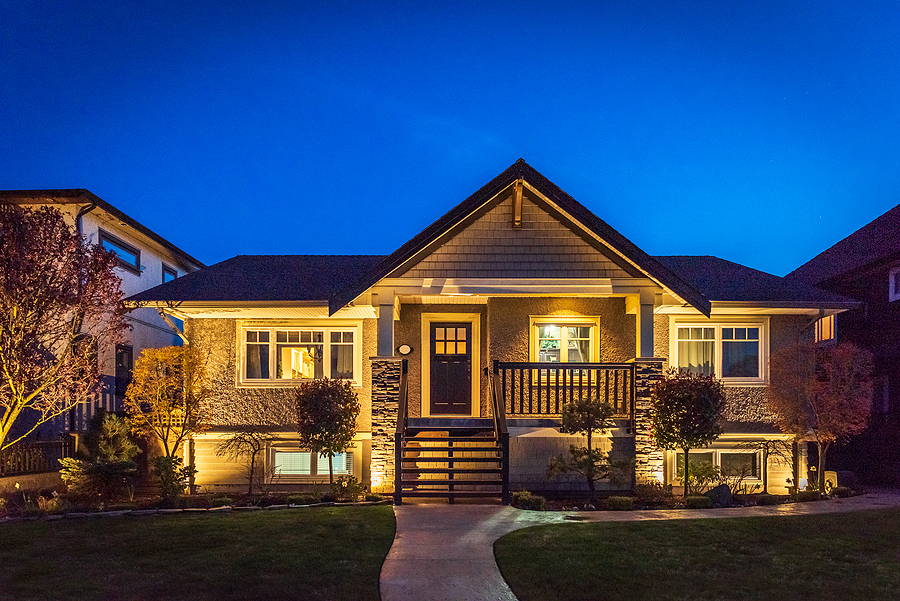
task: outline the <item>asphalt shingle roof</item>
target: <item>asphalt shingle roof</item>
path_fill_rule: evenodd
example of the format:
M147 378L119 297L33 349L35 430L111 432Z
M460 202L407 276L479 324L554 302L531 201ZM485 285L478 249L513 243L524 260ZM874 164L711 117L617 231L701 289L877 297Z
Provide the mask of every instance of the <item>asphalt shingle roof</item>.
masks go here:
M231 301L240 302L269 301L328 301L334 293L359 281L384 256L366 255L240 255L131 296L129 301Z
M786 278L795 279L808 284L817 285L867 265L900 257L900 204L890 210L837 243L787 275Z
M784 278L712 256L656 256L654 258L687 282L702 292L711 301L752 302L776 305L780 303L789 306L794 306L807 304L815 306L833 304L836 308L847 304L856 305L855 301L839 295L821 290L798 281Z

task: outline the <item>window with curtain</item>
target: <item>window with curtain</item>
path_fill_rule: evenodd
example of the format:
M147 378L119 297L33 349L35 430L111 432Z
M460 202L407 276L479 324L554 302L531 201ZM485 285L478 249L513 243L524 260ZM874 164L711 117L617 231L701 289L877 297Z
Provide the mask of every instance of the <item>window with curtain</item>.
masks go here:
M242 340L243 348L243 371L240 375L242 381L247 383L278 382L284 383L300 380L328 378L356 381L359 377L359 333L357 327L301 327L243 328Z
M763 383L765 378L764 334L766 327L762 324L707 324L702 325L678 325L677 330L677 343L673 349L677 355L672 362L682 370L693 373L718 377L725 381L755 383Z

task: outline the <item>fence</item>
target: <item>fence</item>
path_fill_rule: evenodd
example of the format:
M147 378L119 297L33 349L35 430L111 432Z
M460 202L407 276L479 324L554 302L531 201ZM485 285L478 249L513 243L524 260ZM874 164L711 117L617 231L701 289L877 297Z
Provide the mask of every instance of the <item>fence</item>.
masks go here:
M73 457L75 450L75 438L69 435L64 435L59 440L28 442L18 443L0 452L0 477L7 476L59 471L60 467L59 459Z

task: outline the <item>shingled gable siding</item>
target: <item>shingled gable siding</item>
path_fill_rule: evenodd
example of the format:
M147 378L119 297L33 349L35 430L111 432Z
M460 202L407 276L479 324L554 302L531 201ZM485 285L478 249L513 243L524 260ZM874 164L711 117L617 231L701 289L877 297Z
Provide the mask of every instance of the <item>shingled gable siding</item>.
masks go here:
M626 272L529 199L527 192L523 198L522 225L520 229L512 228L512 197L503 201L402 274L403 277L425 278L438 277L473 278L615 278L631 277Z

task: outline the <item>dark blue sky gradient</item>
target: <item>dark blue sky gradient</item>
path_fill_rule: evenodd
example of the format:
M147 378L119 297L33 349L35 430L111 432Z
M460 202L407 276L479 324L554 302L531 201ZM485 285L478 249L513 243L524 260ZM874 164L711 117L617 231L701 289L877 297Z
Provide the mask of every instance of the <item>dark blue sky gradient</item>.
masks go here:
M781 276L900 202L900 3L812 1L704 2L339 2L92 1L36 2L0 0L0 189L85 187L209 264L240 254L389 253L521 157L650 254L712 254Z

